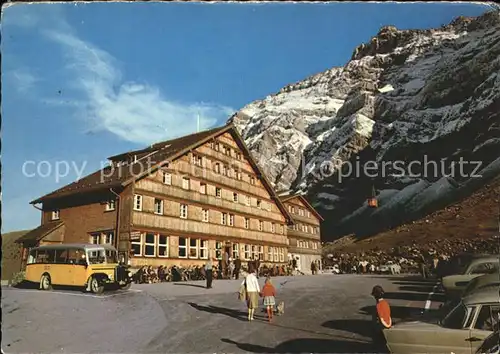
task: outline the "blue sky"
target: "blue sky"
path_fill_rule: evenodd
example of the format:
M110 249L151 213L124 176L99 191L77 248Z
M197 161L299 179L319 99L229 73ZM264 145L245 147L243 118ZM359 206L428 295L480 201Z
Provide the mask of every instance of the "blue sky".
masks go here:
M3 9L2 20L2 232L37 227L40 222L40 212L29 205L30 201L101 167L109 156L173 137L196 131L197 113L201 118L201 128L208 128L223 124L231 114L250 102L278 91L281 87L332 67L344 65L349 59L355 47L375 35L381 26L390 24L402 29L439 27L458 16L478 16L487 8L476 4L444 3L393 3L267 4L137 3L111 3L19 4Z

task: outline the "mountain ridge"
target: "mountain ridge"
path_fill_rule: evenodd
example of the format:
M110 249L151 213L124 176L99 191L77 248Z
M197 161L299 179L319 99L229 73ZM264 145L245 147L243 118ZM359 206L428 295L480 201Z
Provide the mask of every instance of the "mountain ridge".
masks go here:
M344 66L332 68L285 86L274 94L248 104L230 118L236 126L276 189L304 192L327 220L324 227L328 234L333 230L336 237L351 233L363 235L377 232L402 222L420 217L479 188L500 172L500 114L495 108L500 106L500 19L499 11L490 11L476 18L460 17L439 28L422 30L399 30L393 26L383 26L371 40L356 47L349 61ZM419 176L414 177L406 171L400 176L395 175L393 166L383 176L349 175L339 180L343 171L357 161L361 164L400 161L408 163L421 160L426 156L435 163L444 161L444 169L431 176L423 175L422 166L414 171ZM470 163L460 175L449 176L442 172L462 160L471 162L478 161L485 176L478 181L470 175L474 168ZM366 201L374 187L377 191L382 207L375 210L367 209ZM442 193L438 198L422 199L422 195L432 193L434 188ZM378 220L379 226L370 221L361 227L360 220Z

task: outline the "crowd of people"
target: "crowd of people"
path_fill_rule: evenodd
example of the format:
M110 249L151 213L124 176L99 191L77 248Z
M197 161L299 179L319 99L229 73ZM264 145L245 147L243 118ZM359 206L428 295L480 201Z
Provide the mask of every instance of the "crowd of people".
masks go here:
M380 249L376 247L372 250L361 252L334 252L327 257L324 261L324 266L337 266L341 273L381 273L386 272L395 273L420 273L425 276L433 273L439 276L446 271L446 267L450 258L456 255L464 253L489 254L499 254L500 250L498 237L492 237L487 239L452 239L434 240L422 245L414 243L412 245L395 247L385 250Z

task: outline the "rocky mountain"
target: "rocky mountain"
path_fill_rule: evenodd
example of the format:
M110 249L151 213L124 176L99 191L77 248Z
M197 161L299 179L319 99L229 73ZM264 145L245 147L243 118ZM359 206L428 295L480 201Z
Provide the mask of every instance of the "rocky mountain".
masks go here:
M370 235L417 219L471 194L500 173L500 11L492 11L476 18L459 17L442 28L423 30L399 30L392 26L384 26L372 40L355 48L351 59L345 66L333 68L282 88L279 92L245 106L230 119L238 128L259 163L278 190L291 189L305 193L326 219L322 233L329 240L352 232L359 236ZM378 208L368 207L367 200L373 193L377 196Z

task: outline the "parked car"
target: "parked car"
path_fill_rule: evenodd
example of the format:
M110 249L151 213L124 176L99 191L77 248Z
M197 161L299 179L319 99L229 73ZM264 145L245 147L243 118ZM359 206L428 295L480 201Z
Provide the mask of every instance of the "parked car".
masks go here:
M483 343L492 333L498 329L500 306L498 289L488 288L477 291L464 298L440 320L436 323L430 322L416 321L396 323L393 327L384 331L388 349L392 353L404 354L417 353L440 353L475 354Z
M486 274L499 273L499 256L486 256L482 256L472 257L457 268L456 273L443 277L442 282L442 286L447 298L450 299L458 299L471 280L479 276Z
M462 296L467 296L478 290L488 287L496 287L500 288L500 275L496 272L491 274L487 274L476 277L469 282L462 294Z
M323 268L323 273L327 273L340 274L340 270L338 265L336 263L334 266L330 266Z

